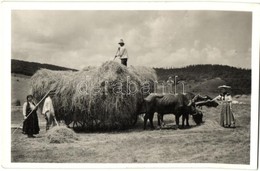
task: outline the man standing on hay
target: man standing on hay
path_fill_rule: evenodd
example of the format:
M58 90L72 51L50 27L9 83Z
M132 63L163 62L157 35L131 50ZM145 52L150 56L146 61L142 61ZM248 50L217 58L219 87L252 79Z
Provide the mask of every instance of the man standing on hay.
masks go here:
M45 99L42 111L42 113L45 117L46 121L46 131L48 131L50 127L51 126L55 126L55 111L53 105L53 103L51 97L53 97L54 93L49 93L46 99Z
M120 46L119 48L118 46L118 51L116 53L115 58L118 57L120 57L121 61L121 65L122 64L126 66L127 66L128 55L126 47L124 46L125 44L123 40L124 39L120 39L120 42L118 43Z

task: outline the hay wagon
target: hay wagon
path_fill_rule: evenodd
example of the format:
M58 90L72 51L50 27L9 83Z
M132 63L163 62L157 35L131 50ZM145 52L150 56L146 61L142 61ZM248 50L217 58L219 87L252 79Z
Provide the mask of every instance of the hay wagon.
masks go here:
M78 109L79 110L72 110L68 112L69 111L62 110L56 111L56 114L58 121L64 121L67 126L72 128L76 131L81 131L92 130L101 126L102 123L103 122L98 119L93 117L87 110L84 110L82 111ZM134 113L130 119L129 118L130 125L134 126L137 122L138 118L138 114Z
M45 69L38 70L31 78L31 82L32 94L38 102L48 90L55 90L55 95L52 99L56 110L62 109L64 111L58 111L56 114L60 116L60 120L64 120L65 124L77 130L99 130L126 129L134 125L137 120L137 104L143 100L143 97L141 93L137 93L129 94L129 90L141 90L143 83L149 81L151 87L153 87L154 80L157 80L155 69L143 67L126 67L116 62L110 61L104 63L98 68L79 71L75 72L69 71L53 71Z

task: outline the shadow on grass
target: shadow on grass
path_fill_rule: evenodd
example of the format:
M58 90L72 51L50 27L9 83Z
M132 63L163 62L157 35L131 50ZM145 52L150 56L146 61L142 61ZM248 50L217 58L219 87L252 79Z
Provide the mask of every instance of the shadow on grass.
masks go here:
M91 134L100 133L108 133L112 134L127 133L141 132L166 130L187 130L202 126L204 123L204 122L199 125L194 125L186 126L182 127L181 124L178 128L175 124L171 123L167 124L161 128L157 126L157 121L154 121L153 124L155 126L154 130L153 127L152 129L149 122L147 122L147 126L145 130L143 128L144 123L143 120L139 119L138 119L137 123L131 127L127 128L113 129L76 129L70 128L72 129L77 133L83 133L81 134L87 133Z

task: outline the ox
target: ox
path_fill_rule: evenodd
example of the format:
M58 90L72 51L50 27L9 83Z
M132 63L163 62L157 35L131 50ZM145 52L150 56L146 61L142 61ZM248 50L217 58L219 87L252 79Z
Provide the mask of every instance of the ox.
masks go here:
M143 107L141 109L145 111L144 122L144 129L146 129L147 120L149 119L150 123L152 129L154 129L153 122L154 113L157 112L158 114L158 126L162 125L161 124L161 121L164 114L175 114L176 124L179 128L179 117L183 115L182 126L183 128L184 126L184 118L187 118L186 123L189 127L188 116L190 114L196 113L195 103L188 99L185 95L181 94L174 94L176 95L171 94L163 95L159 95L152 93L144 99Z
M188 108L182 112L185 112L182 115L182 127L184 127L184 123L186 119L186 124L189 128L189 114L191 114L194 121L198 126L202 121L203 116L202 112L197 109L195 109L195 113L193 110L193 112ZM184 95L186 99L185 99L186 101L189 100L189 103L195 103L195 107L198 101L199 102L210 100L213 99L208 96L195 95L195 94L188 92L181 95ZM158 114L158 125L161 126L160 123L161 121L164 125L163 118L163 114ZM178 122L178 120L175 121Z

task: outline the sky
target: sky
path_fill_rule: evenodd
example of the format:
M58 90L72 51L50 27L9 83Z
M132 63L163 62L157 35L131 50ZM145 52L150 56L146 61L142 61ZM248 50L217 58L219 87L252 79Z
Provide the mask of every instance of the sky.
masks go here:
M11 51L12 59L16 59L57 65L77 69L81 69L87 66L98 66L109 60L113 60L118 47L119 40L123 39L128 52L129 57L128 64L133 65L156 67L172 67L177 68L197 64L218 64L244 68L251 68L251 48L252 26L252 12L212 11L164 11L155 10L153 11L120 11L116 10L104 11L68 11L63 10L58 11L22 10L12 10L11 27ZM120 62L118 58L116 61Z

